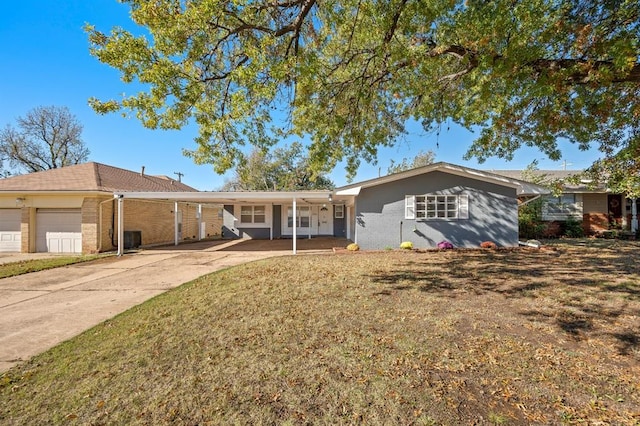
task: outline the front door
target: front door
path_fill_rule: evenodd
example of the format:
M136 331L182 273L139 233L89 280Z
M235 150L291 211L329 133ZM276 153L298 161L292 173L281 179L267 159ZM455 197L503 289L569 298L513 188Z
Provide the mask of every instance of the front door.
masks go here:
M328 206L322 206L319 208L318 223L318 235L332 235L332 220L331 213L332 209Z
M622 223L622 196L619 194L608 194L608 211L610 226L614 228L619 228Z

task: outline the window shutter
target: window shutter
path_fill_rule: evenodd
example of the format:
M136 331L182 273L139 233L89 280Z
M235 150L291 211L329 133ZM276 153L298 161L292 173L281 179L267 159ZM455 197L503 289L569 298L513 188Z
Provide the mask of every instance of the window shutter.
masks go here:
M461 219L469 219L469 196L465 194L463 194L458 196L459 201L458 210L458 218Z
M405 219L415 219L415 195L406 195L405 198Z

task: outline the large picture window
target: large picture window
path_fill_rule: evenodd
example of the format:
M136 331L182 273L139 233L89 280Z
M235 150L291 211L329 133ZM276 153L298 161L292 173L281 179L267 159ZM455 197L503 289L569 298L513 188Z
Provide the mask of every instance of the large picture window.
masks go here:
M300 228L308 228L310 225L310 207L306 206L297 207L297 218L296 216L297 221L296 226ZM293 227L293 207L288 207L288 220L287 225L289 228Z
M247 206L241 206L241 223L247 224L254 223L266 223L266 209L264 205L251 205Z
M428 194L424 195L407 195L405 198L405 219L468 219L468 195L464 194L456 195L435 195Z

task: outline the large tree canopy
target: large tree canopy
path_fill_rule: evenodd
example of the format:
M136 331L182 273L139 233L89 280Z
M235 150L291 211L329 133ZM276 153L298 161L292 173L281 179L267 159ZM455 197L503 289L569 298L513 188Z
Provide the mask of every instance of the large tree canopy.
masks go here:
M333 189L336 185L325 175L314 175L311 171L302 144L295 142L288 147L277 148L271 152L265 152L256 148L244 159L240 163L235 170L234 177L226 182L220 190L226 191L245 191L249 190L270 191L288 191Z
M250 143L264 149L286 133L309 137L312 168L324 172L343 160L353 175L361 160L374 161L379 147L393 145L409 120L420 120L426 129L438 129L442 124L457 123L479 134L467 154L483 160L492 155L509 159L520 146L536 146L552 159L559 159L558 139L565 138L585 149L596 145L608 159L624 150L636 150L631 172L638 174L638 140L640 136L640 10L636 0L572 1L525 0L322 0L122 0L131 6L133 20L149 32L137 36L119 27L106 34L88 26L92 53L101 61L121 70L124 82L142 82L148 90L117 100L90 100L96 112L131 110L149 128L181 128L193 118L199 127L197 149L186 152L198 163L212 163L220 173L234 166L241 157L241 145Z
M25 116L17 118L17 128L10 125L0 132L0 155L15 169L19 171L25 171L29 173L58 168L81 163L87 160L89 151L81 138L82 126L75 116L66 107L48 106L39 106L27 112Z

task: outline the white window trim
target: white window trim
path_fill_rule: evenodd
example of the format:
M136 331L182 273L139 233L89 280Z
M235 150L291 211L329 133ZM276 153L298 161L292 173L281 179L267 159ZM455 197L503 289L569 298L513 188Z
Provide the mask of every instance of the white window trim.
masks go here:
M338 204L334 206L334 218L339 219L343 219L345 215L345 205L341 204ZM340 209L340 210L338 209L339 207Z
M423 221L429 221L438 220L443 221L462 220L469 219L469 194L425 194L423 195L405 195L405 219L415 219ZM456 217L426 217L426 206L428 197L437 197L442 196L455 197L456 207ZM418 212L416 202L417 197L425 197L425 217L417 217Z
M297 223L296 227L299 229L304 229L306 230L312 228L312 207L303 205L304 206L297 206L296 208L298 211L295 219L297 219ZM293 207L290 205L286 207L286 214L285 219L286 229L292 229L292 226L289 226L289 217L294 221L293 212ZM308 225L304 226L302 223L302 218L308 218ZM302 210L307 210L307 215L302 214ZM290 217L289 212L293 213Z
M269 223L271 219L271 206L264 204L239 204L234 206L234 217L236 221L236 226L242 228L259 228L270 227ZM242 211L243 207L246 208L251 208L252 215L251 213L252 222L242 222ZM261 208L259 207L264 207L264 222L255 222L255 209L256 207Z

